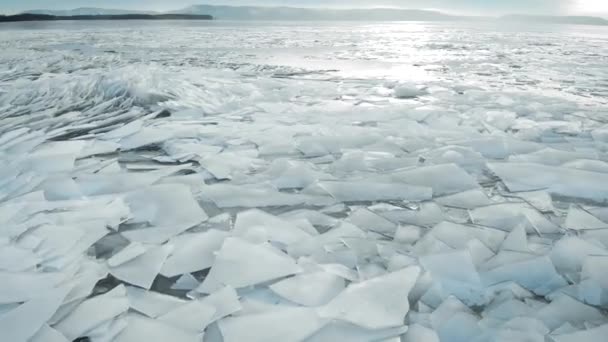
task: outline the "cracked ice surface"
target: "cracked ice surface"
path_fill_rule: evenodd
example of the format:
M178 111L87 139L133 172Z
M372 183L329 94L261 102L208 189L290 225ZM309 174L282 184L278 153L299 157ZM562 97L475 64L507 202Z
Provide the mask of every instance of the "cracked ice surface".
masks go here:
M605 28L536 26L505 30L479 23L346 24L226 23L82 23L0 25L0 340L13 342L82 341L294 342L339 341L604 341L608 330L608 50L608 32Z

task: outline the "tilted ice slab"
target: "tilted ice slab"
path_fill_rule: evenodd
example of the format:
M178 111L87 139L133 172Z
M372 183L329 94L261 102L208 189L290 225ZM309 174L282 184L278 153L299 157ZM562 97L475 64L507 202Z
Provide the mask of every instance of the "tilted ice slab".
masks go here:
M416 282L420 271L419 267L411 267L359 283L348 286L345 291L340 294L326 305L320 309L320 316L347 321L365 328L374 329L396 327L403 324L405 316L409 310L409 304L407 297Z
M176 237L168 242L173 247L171 252L163 264L160 273L167 277L172 277L186 273L199 271L211 267L215 259L215 254L220 248L225 240L229 235L227 232L211 229L203 233L185 234Z
M236 342L245 340L255 342L304 341L308 337L320 329L326 323L323 319L319 317L316 311L310 308L295 308L277 309L269 312L228 318L219 322L219 327L225 342Z
M249 208L259 207L282 206L315 205L332 204L332 199L328 197L317 196L313 196L302 194L293 194L280 192L273 188L268 186L240 186L225 184L216 184L206 187L202 192L203 197L213 202L220 208L242 207Z
M236 288L245 287L291 275L301 272L301 269L291 257L265 243L259 244L252 243L239 238L229 238L224 241L223 246L218 252L214 263L209 274L205 279L197 291L204 293L210 293L220 288L224 285L229 285ZM263 265L258 264L258 260L265 260Z
M40 295L40 297L32 299L7 312L3 313L0 317L0 335L4 341L27 341L34 337L39 329L43 329L46 323L59 308L71 288L61 287Z
M169 340L179 342L200 342L202 334L189 331L185 331L169 324L130 313L126 318L126 327L115 339L116 342L148 341L153 342L160 342Z
M529 163L494 163L488 165L491 170L499 176L511 192L530 191L544 189L553 194L569 198L578 198L601 202L608 201L608 175L602 173Z
M431 187L433 191L433 196L442 196L479 188L477 181L468 173L461 168L454 164L442 164L416 168L396 172L385 177L391 180L417 186Z
M234 235L239 236L250 236L260 234L267 237L268 240L281 243L285 245L291 244L311 236L308 232L304 231L295 224L284 220L278 217L271 215L259 210L254 209L239 213L236 218L233 231ZM313 229L315 233L317 232Z
M325 271L316 272L299 274L271 285L269 288L282 297L300 305L314 307L324 305L345 289L345 282L343 278Z

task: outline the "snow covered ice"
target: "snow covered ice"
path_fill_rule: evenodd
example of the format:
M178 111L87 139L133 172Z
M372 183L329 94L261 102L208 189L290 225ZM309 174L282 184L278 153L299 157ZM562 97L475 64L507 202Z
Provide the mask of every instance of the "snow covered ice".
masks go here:
M493 341L605 342L608 329L608 31L603 27L543 26L500 28L487 23L214 23L48 23L29 28L12 23L0 26L0 342L261 341L265 342L406 341L410 342Z

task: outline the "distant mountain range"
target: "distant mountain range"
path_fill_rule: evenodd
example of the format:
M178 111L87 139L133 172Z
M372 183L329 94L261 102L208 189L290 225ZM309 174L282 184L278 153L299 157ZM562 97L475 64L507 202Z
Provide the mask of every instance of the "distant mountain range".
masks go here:
M21 14L5 16L0 14L0 22L12 22L35 21L54 21L75 20L79 21L90 20L213 20L213 17L209 15L181 14L115 14L107 15L103 14L87 15L75 15L61 16L42 14L23 13Z
M336 20L360 20L373 21L377 20L386 21L412 20L421 21L453 20L461 18L435 11L378 8L372 9L329 9L307 8L281 7L227 6L195 5L173 12L175 13L182 13L195 14L204 13L209 14L219 19L234 20Z
M451 15L435 11L386 8L358 9L332 9L310 8L282 7L238 6L195 5L179 10L166 13L171 14L210 15L217 19L224 20L286 20L290 21L301 20L331 20L386 21L439 21L462 20L474 20L485 21L496 20L496 18L459 16ZM571 24L596 25L608 25L608 20L599 17L577 16L541 16L519 15L509 15L498 18L498 21L536 23ZM57 11L49 10L37 10L27 11L27 13L60 16L101 15L146 14L161 14L156 12L92 8L79 8L72 10Z
M94 8L85 7L69 10L46 10L42 9L34 10L30 10L23 13L36 14L58 16L67 16L90 15L113 15L136 14L159 14L158 12L150 11L126 10L112 9Z

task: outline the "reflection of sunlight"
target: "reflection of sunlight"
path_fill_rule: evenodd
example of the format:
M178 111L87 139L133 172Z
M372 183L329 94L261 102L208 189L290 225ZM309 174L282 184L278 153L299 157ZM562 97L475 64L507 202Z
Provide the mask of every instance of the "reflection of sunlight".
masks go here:
M608 14L608 1L602 0L576 0L574 6L574 11L578 13L591 14Z

